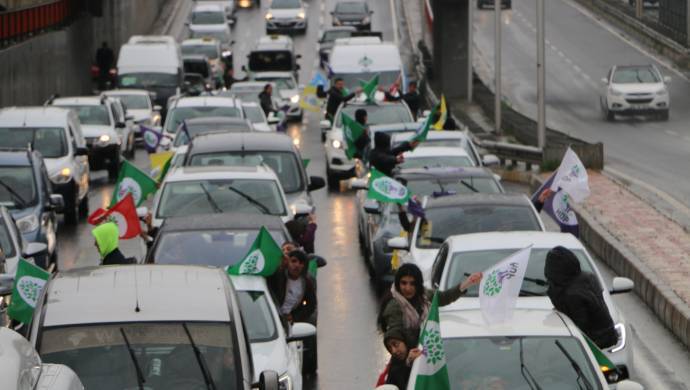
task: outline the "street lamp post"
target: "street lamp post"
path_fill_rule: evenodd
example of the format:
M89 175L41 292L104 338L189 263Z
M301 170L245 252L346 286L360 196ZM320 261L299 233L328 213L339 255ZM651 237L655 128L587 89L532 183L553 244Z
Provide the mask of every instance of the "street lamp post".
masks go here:
M502 127L501 104L502 89L501 70L501 33L502 29L501 24L501 0L494 0L495 22L495 54L494 56L495 62L494 66L495 70L495 91L494 114L494 119L496 134L500 136Z
M538 140L538 147L543 150L545 146L545 115L546 117L545 108L545 14L544 10L545 4L545 0L537 0L537 76L538 116L537 120Z

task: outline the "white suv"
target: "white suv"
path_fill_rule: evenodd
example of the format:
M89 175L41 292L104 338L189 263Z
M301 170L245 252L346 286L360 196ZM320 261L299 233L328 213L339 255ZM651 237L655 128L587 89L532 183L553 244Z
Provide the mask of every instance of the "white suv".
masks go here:
M670 99L666 83L670 82L670 77L662 75L655 65L635 65L633 66L615 66L610 69L606 78L601 79L605 86L600 101L603 113L608 121L614 121L616 115L651 115L656 116L665 121L669 119Z

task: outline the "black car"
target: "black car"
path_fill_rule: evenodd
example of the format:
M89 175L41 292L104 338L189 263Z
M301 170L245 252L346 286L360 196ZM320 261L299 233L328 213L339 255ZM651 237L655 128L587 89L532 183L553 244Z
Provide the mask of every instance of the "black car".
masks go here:
M371 30L371 15L373 11L369 9L367 3L359 1L345 1L337 3L333 12L331 12L333 26L352 26L360 30Z
M487 6L493 8L495 4L494 0L477 0L477 7L478 9L482 9L486 7ZM512 1L510 0L501 0L501 7L507 9L511 9L512 7Z
M57 264L57 255L56 234L58 226L57 213L62 211L64 204L62 195L54 194L42 156L39 152L30 150L0 149L0 205L7 207L16 222L17 227L26 242L38 242L47 245L47 254L35 257L36 264L47 269L51 262Z
M319 52L320 66L324 66L328 61L336 39L343 38L347 38L351 37L356 28L352 26L341 26L339 27L326 28L319 39Z

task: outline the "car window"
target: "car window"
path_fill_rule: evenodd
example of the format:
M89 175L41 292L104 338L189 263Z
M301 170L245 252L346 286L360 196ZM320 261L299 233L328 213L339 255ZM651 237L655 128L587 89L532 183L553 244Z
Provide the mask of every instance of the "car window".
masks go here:
M345 13L362 14L367 12L367 8L365 3L361 2L343 2L336 4L335 11L337 13Z
M440 283L444 268L445 268L446 259L449 249L447 244L443 244L436 257L433 264L432 269L432 284L434 288L438 288Z
M248 66L250 70L254 72L271 71L293 71L293 53L286 50L277 50L275 51L254 51L250 53Z
M408 181L407 186L411 193L420 196L430 196L434 195L439 196L444 195L480 193L503 193L497 182L493 179L488 177L466 177L461 179L438 179L412 180Z
M5 256L6 257L14 257L16 254L16 249L14 246L11 236L11 234L8 228L8 224L14 224L14 221L7 221L0 215L0 249Z
M137 372L127 344L129 342L141 370L147 375L153 374L162 389L205 388L203 375L189 338L197 346L213 380L218 389L242 389L241 360L238 349L233 340L233 323L186 322L189 336L181 323L170 322L162 323L141 323L101 324L47 328L42 331L39 352L44 363L64 364L73 369L87 389L114 390L137 388Z
M38 196L33 167L29 166L0 166L0 205L7 207L9 209L24 209L38 203Z
M466 273L481 272L489 268L522 248L513 248L511 249L499 249L476 251L463 251L452 254L447 273L446 282L440 288L444 289L454 286L464 280ZM528 296L537 295L545 295L548 287L544 273L544 268L547 254L550 249L532 248L530 257L522 287L522 295ZM584 272L593 273L592 265L582 249L572 249L580 264L580 268ZM473 286L467 291L467 296L477 296L478 286ZM598 279L594 278L597 285L601 288Z
M474 162L467 156L437 156L417 157L407 157L406 155L404 162L398 165L402 169L420 168L439 167L474 167Z
M143 110L151 109L149 100L146 96L140 95L114 95L119 99L125 104L128 109L145 109Z
M225 24L225 17L223 12L219 11L193 11L192 14L192 21L191 19L192 24Z
M198 61L194 60L184 60L184 70L186 74L193 73L201 74L200 75L205 78L208 77L210 72L210 68L208 64L205 60Z
M33 149L38 151L42 154L44 158L57 158L65 156L68 151L67 141L65 138L65 133L63 128L4 128L0 127L0 147L11 148L26 148L30 143Z
M224 30L220 31L192 31L190 38L214 38L218 40L223 43L227 43L231 41L230 34L228 30Z
M259 106L245 106L243 107L246 117L253 123L267 123L267 120L263 111Z
M158 73L128 73L118 75L118 84L120 87L131 88L140 88L147 89L153 87L165 87L174 88L179 84L178 75L174 74Z
M354 90L360 86L360 81L366 81L370 80L377 75L379 76L379 85L384 86L389 86L396 82L401 76L401 70L396 70L375 72L342 73L337 73L332 77L337 77L342 78L347 89ZM412 122L415 120L406 120L401 122Z
M345 113L354 119L356 109L364 108L367 112L367 122L370 126L384 124L405 123L414 121L407 107L402 104L387 104L383 105L349 105L345 106L341 109L341 113ZM342 127L342 116L337 114L336 123L336 127Z
M111 119L107 109L104 105L88 105L84 106L70 105L60 105L59 107L69 108L76 112L82 125L98 125L111 126Z
M284 77L280 78L274 77L260 77L255 79L258 81L272 82L276 85L277 89L282 90L287 90L298 89L293 79Z
M246 328L250 342L264 342L274 340L277 336L276 320L274 316L268 301L271 297L266 295L263 291L237 291L240 308L245 324L252 324Z
M657 74L652 68L646 67L620 67L616 69L613 78L613 83L620 84L652 83L659 83L661 81Z
M271 8L285 8L289 9L300 8L301 4L299 0L273 0L271 3Z
M169 118L166 119L165 126L166 133L174 133L184 120L200 117L232 117L237 118L241 117L240 110L235 107L223 107L204 106L200 107L181 107L175 108L168 114Z
M326 31L323 36L322 38L322 42L332 42L339 38L347 38L351 37L352 33L352 31L342 30L340 31L336 30L334 31Z
M177 182L169 182L164 185L157 214L158 218L204 214L239 212L275 215L288 215L278 183L272 180L234 179L226 180L200 180Z
M541 227L531 207L527 206L481 205L458 205L451 207L442 207L426 208L425 213L425 218L418 222L419 227L416 238L416 246L420 248L439 248L446 239L452 235L500 231L542 231Z

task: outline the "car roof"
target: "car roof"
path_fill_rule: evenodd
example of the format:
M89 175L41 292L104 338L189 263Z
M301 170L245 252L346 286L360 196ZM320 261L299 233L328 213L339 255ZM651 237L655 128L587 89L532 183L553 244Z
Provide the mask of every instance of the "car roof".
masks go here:
M459 131L430 131L427 135L427 139L433 140L448 139L452 139L469 140L469 136L463 132ZM401 133L393 134L392 137L392 141L397 141L404 136L410 136L402 131ZM421 124L416 123L418 127ZM373 129L376 126L372 126Z
M532 202L523 194L509 193L501 194L479 193L469 193L471 194L452 195L435 198L429 198L425 205L425 209L450 207L457 206L484 205L525 206L530 206Z
M30 166L31 164L27 150L17 149L8 149L0 148L0 166Z
M32 107L14 107L0 108L0 127L38 127L47 126L56 127L64 127L67 125L69 116L73 114L76 121L76 115L72 113L70 109L62 108L51 106L34 106Z
M261 89L266 85L266 82L252 81L242 81L244 82L239 82L233 83L231 87L228 91L234 93L234 91L238 90L241 92L249 90L251 87L252 91L254 88Z
M293 41L289 36L285 35L271 34L273 35L269 35L260 37L252 51L273 50L287 50L293 48Z
M384 124L374 125L370 126L370 130L375 133L380 131L387 132L391 132L412 131L416 130L420 127L420 123L412 122L407 122L405 123L400 123Z
M367 72L390 71L402 69L402 62L398 48L395 44L388 42L373 42L372 37L360 37L356 38L340 38L344 40L356 40L350 41L346 44L337 39L333 51L329 60L329 64L335 73L350 73ZM366 56L370 61L370 66L364 67L361 63ZM364 39L366 43L361 43Z
M146 90L142 89L114 89L112 90L103 91L101 95L109 96L113 96L117 97L118 96L137 95L150 96L150 92Z
M232 97L216 96L187 96L176 100L173 108L182 107L203 107L207 106L212 107L237 107L238 105L236 99Z
M266 179L277 180L275 173L269 168L262 166L217 166L186 166L180 167L169 173L164 180L165 183L201 180L230 179L258 179L256 180Z
M205 37L203 38L192 38L186 39L181 42L181 46L192 46L192 45L196 46L200 45L211 46L216 46L220 44L219 40L215 38L211 37Z
M98 106L103 105L103 99L99 96L76 96L72 97L64 97L56 98L52 100L51 105L55 105L58 106L63 105Z
M268 72L256 72L252 74L252 78L256 79L265 78L289 78L294 79L294 75L292 72L286 71L270 71Z
M140 44L160 44L173 45L173 46L177 44L177 42L173 36L167 35L134 35L129 38L127 43Z
M404 153L405 158L413 159L417 157L444 156L469 156L465 150L459 147L425 146L422 144L413 150Z
M218 268L200 266L162 265L123 265L78 268L60 272L50 281L47 293L43 326L51 326L105 323L161 321L213 321L226 322L230 320L229 304L225 291L230 287L226 274ZM138 306L140 311L134 310Z
M247 119L234 117L198 117L185 120L185 122L188 126L193 125L220 125L218 126L227 125L232 125L243 124L249 126ZM244 107L245 103L242 104Z
M179 217L170 217L165 220L160 230L160 233L171 232L206 230L239 229L254 229L259 230L262 226L271 231L284 231L284 224L281 218L277 216L259 214L231 213L224 213L222 214L207 214Z
M402 178L408 181L438 179L457 179L473 177L493 177L493 173L489 169L478 167L430 167L426 168L411 168L399 170L396 174L396 178Z
M506 249L524 248L530 245L537 249L549 249L557 246L561 246L571 249L584 249L583 245L576 237L571 234L557 232L522 231L518 232L498 232L476 233L451 236L447 239L452 248L458 248L455 252L466 252L493 249L499 250Z
M452 338L459 338L503 336L550 336L554 337L569 336L577 333L572 324L566 317L554 310L532 309L524 309L516 308L511 321L501 324L487 325L479 309L440 311L440 323L441 333L445 339Z
M205 134L195 137L189 155L203 154L216 152L245 150L246 151L294 151L294 145L291 137L286 134L253 132L255 133L223 133Z
M224 12L223 7L217 4L197 4L193 7L192 12L207 12L211 11Z

